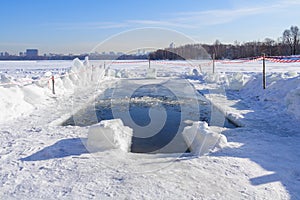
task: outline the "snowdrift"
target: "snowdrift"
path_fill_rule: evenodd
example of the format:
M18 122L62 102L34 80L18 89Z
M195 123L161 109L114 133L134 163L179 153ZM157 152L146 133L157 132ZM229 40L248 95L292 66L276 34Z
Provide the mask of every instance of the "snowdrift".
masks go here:
M262 87L262 75L259 73L238 73L218 73L214 74L208 73L203 74L203 78L206 83L213 84L217 84L225 89L230 90L234 90L239 91L242 97L245 101L251 100L255 100L257 103L262 105L270 110L274 110L287 112L295 117L300 121L300 77L299 73L295 72L277 73L271 73L266 76L267 88L264 90ZM226 117L234 119L232 120L238 122L239 115L233 116L236 115L232 113Z
M238 72L236 73L216 73L214 74L210 73L206 73L204 74L204 78L205 82L210 83L216 83L224 86L224 88L231 90L241 90L247 83L251 78L249 75Z
M244 99L251 99L256 101L257 103L263 105L267 109L271 111L280 111L287 112L295 116L300 121L300 77L298 73L292 73L288 72L286 73L273 73L268 75L266 80L267 84L267 87L264 91L262 88L262 79L261 75L257 75L253 77L251 81L250 81L241 89L240 93Z
M72 61L72 67L64 74L54 74L50 71L47 72L38 79L36 80L32 79L24 81L22 78L18 80L4 74L0 74L0 94L1 92L0 101L0 121L4 122L23 115L27 115L31 113L35 108L45 103L46 100L54 96L52 93L52 85L51 78L53 74L55 81L55 92L57 96L61 97L72 94L76 88L85 86L92 85L96 82L103 77L103 70L100 66L96 67L90 65L88 59L83 62L77 58Z

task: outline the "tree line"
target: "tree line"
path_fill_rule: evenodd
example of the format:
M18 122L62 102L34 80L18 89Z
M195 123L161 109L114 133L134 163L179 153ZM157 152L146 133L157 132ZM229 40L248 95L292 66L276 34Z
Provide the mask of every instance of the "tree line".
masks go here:
M174 60L191 59L206 59L214 54L216 59L234 59L250 57L255 57L260 56L264 53L268 56L282 56L295 55L300 54L300 46L299 41L300 35L298 26L292 26L288 29L284 30L281 37L279 37L276 41L267 37L264 41L258 41L246 42L242 43L235 41L234 44L222 44L218 39L212 44L190 44L174 48L170 48L160 49L156 51L149 54L149 58L153 60L164 59Z

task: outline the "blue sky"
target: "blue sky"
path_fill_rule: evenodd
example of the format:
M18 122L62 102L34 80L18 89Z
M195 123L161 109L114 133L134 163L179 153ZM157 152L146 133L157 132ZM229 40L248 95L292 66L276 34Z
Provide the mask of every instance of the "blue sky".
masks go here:
M20 0L2 0L0 10L0 22L2 27L0 33L0 52L5 51L12 53L17 53L28 48L38 48L41 53L49 52L60 53L81 53L91 51L97 44L110 37L121 32L138 28L149 27L156 27L165 28L181 32L200 43L212 43L217 39L224 43L232 43L236 40L241 42L245 41L262 40L267 37L276 39L281 36L283 31L293 25L300 26L300 0L255 0L251 1L239 0L150 0L145 1L139 0L124 1L110 0ZM122 41L122 46L130 46L134 40L134 35L131 40ZM122 48L114 50L122 51Z

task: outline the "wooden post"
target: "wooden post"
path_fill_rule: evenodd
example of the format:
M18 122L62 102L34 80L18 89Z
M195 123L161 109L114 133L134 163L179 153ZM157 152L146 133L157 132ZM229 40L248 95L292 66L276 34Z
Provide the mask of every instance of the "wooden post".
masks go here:
M149 68L150 70L150 55L148 59L149 65L148 64Z
M263 53L263 89L266 89L266 76L265 61L265 53Z
M215 72L215 53L213 53L213 75Z
M92 65L91 72L91 81L93 81L93 75L94 71L93 73L94 69L94 65Z
M201 74L202 72L201 63L200 65L199 63L199 68Z
M52 93L55 94L54 81L55 83L54 78L54 76L52 76L51 80L52 78Z

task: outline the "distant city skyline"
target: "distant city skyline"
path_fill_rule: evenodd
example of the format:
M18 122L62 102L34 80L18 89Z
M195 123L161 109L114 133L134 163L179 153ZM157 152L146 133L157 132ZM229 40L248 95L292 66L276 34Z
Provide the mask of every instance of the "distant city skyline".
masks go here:
M222 0L200 1L188 0L142 1L138 0L126 1L113 1L90 0L85 1L73 0L45 0L41 1L31 0L20 1L16 0L5 0L1 2L0 22L2 26L0 41L0 52L8 52L15 55L28 48L39 49L40 54L51 52L61 54L78 54L92 51L97 45L113 35L126 31L139 28L152 27L165 28L180 32L198 42L211 44L216 40L227 43L250 41L261 41L268 38L276 39L281 36L283 31L293 25L299 26L300 11L300 0L268 0L264 1L256 0L251 1L241 0ZM130 38L112 46L111 51L123 52L136 47L131 43L138 37L134 34ZM174 40L162 35L156 37L160 39L153 45L157 47L166 47Z
M91 52L71 53L65 52L67 53L62 53L50 52L38 53L40 52L39 49L34 49L30 48L32 49L27 49L24 51L20 51L17 53L11 53L7 51L0 51L0 56L27 56L31 54L33 57L34 56L43 56L48 55L46 56L53 55L81 55L85 54L98 55L115 55L121 55L125 53L123 52L107 51L97 52L99 51ZM143 49L138 49L134 52L131 52L131 54L138 54L143 55L149 53L149 52ZM36 50L36 52L33 56L30 51L32 50ZM167 48L166 46L165 48Z

